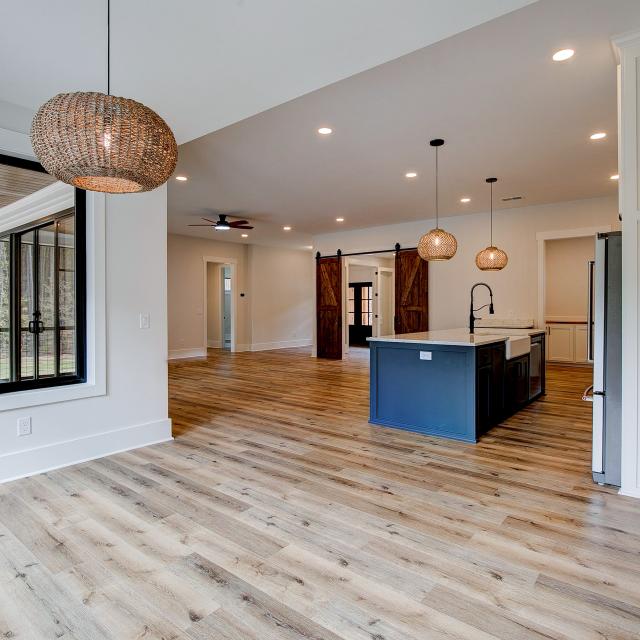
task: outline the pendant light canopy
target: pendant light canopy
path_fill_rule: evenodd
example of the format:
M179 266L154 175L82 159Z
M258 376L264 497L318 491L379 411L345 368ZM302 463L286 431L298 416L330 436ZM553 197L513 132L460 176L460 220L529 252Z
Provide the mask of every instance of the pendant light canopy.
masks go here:
M79 92L58 94L41 106L33 120L31 131L31 140L36 156L46 171L65 183L87 190L109 193L127 193L151 190L165 183L174 171L177 160L177 144L171 129L157 113L135 100L110 95L110 0L107 5L108 50L107 57L107 94L95 92Z
M476 264L479 269L485 271L498 271L503 269L508 264L508 257L505 251L493 245L493 184L497 182L497 178L487 178L486 181L490 185L491 199L491 211L490 215L491 225L491 241L489 246L479 252L476 256Z
M436 155L435 166L435 178L436 178L435 191L436 227L421 237L418 243L417 251L423 260L430 261L442 261L447 260L453 257L457 250L457 242L455 237L451 233L439 228L438 189L438 148L444 145L444 139L435 139L430 141L430 145L435 148Z

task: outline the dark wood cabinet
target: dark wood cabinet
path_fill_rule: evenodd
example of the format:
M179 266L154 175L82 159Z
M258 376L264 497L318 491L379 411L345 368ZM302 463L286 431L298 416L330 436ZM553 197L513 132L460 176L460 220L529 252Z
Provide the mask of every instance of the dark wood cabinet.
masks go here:
M499 344L478 348L476 354L476 414L478 435L484 432L503 417L504 410L504 399L503 386L505 363L505 344Z
M509 416L529 401L529 391L530 387L529 372L529 355L525 355L506 362L505 370L504 385L505 412Z

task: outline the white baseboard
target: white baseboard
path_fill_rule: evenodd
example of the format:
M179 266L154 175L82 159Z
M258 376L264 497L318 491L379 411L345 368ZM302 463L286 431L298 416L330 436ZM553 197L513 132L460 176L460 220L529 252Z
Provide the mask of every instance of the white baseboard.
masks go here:
M259 351L281 349L290 348L311 346L312 342L311 338L302 338L293 340L269 342L257 343L253 343L250 348L251 351Z
M640 487L624 487L619 490L619 495L621 495L635 498L640 499Z
M197 348L181 349L174 350L170 350L168 354L168 359L170 360L188 358L206 357L206 349L202 347Z
M64 441L44 446L10 453L0 456L0 483L2 483L103 457L125 451L172 440L171 427L171 420L167 419L135 425L71 440Z
M210 340L207 340L207 347L210 348L222 348L222 342L219 340L208 339Z

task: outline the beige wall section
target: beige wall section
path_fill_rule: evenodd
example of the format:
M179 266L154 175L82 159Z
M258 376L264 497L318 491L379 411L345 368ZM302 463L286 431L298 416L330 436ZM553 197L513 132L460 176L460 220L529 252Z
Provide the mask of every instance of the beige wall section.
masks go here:
M249 319L248 272L248 246L243 244L222 242L172 234L168 235L168 303L169 357L176 357L197 355L204 351L204 324L205 320L204 297L205 257L227 258L237 261L237 284L236 288L237 330L236 342L239 350L247 348L251 343L251 332ZM242 298L239 293L246 293Z
M204 353L204 297L205 257L226 258L234 260L237 266L237 280L234 295L237 317L236 350L258 350L311 344L313 311L313 262L310 252L210 240L170 234L168 238L168 305L169 357L187 357ZM219 330L219 296L220 278L218 268L218 276L213 278L216 284L210 284L209 299L214 298L214 304L209 307L207 317L211 320L212 311Z
M587 320L588 294L588 273L587 266L589 261L594 259L595 247L595 237L581 237L546 241L545 254L546 263L545 268L546 277L545 292L545 316L548 321L556 321L581 322Z
M375 278L376 267L371 266L355 265L349 265L349 283L362 282L373 282Z
M496 315L505 316L509 314L537 318L537 232L607 225L618 228L616 197L611 197L501 210L494 213L494 241L509 254L509 265L501 272L480 272L475 265L475 254L489 242L489 214L485 213L441 218L441 226L455 235L458 241L458 254L449 262L431 263L429 270L430 304L430 329L437 329L467 326L468 319L469 291L474 282L485 281L491 285L494 291ZM333 254L338 246L343 252L391 249L397 241L404 247L415 247L420 236L435 225L434 219L314 236L314 249L324 254ZM482 292L478 292L478 303L484 300Z
M310 252L253 245L249 248L250 263L252 350L310 345L312 340L313 304L315 289L313 285L313 260Z

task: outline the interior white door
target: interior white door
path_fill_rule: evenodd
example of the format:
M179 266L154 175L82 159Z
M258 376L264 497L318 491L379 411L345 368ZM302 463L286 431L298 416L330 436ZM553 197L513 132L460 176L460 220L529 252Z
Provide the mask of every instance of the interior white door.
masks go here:
M378 268L378 319L378 336L389 335L393 332L394 294L394 271L390 268Z

